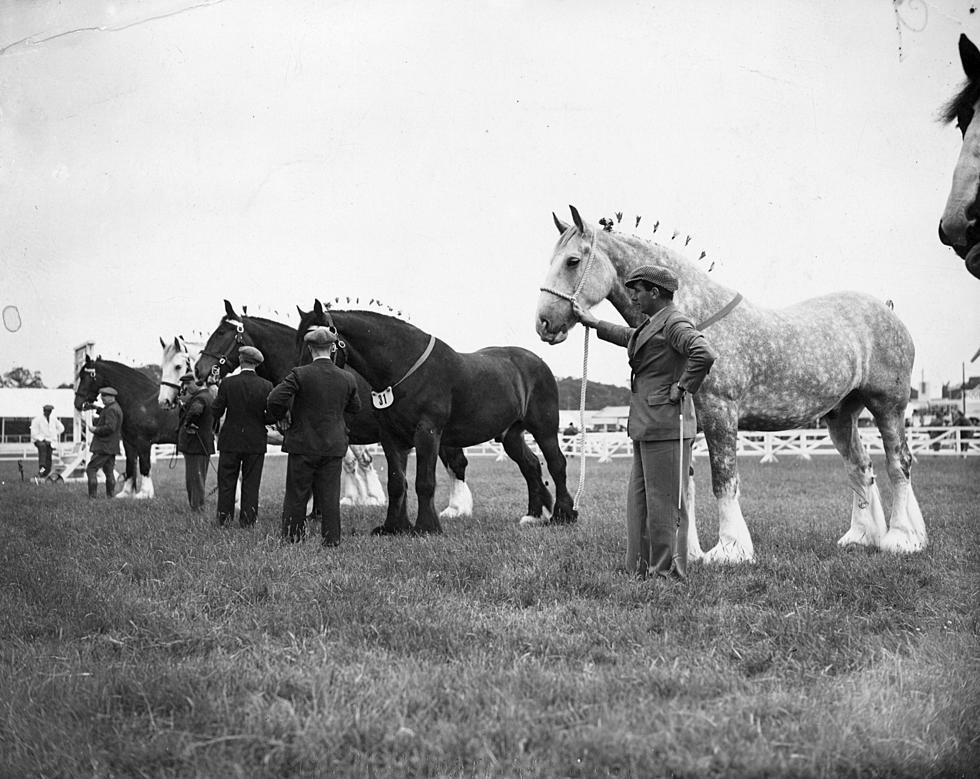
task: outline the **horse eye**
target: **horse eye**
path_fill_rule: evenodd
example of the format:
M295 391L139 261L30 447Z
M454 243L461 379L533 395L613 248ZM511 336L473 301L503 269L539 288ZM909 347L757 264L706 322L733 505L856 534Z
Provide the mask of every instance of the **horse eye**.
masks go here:
M569 267L574 267L578 265L581 261L579 257L575 256L569 256L566 261L566 265Z

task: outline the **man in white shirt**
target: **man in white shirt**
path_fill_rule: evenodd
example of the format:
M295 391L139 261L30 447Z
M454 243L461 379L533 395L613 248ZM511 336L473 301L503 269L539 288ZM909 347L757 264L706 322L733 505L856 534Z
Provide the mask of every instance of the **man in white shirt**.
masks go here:
M46 478L51 474L53 445L60 441L60 437L65 431L64 426L57 417L52 417L53 406L47 403L43 408L43 413L32 420L31 427L31 438L38 451L38 478Z

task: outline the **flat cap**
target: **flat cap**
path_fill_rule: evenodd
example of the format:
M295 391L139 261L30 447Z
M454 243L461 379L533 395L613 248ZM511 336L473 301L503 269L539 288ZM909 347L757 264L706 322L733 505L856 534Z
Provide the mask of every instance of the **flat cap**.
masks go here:
M43 410L53 410L54 406L51 404L46 404L42 406Z
M332 329L325 326L319 326L310 329L304 336L304 341L309 344L325 346L338 341L337 335Z
M244 361L254 365L259 365L265 360L260 350L252 346L245 345L239 348L238 352L239 362Z
M180 382L183 383L192 382L196 382L196 375L192 372L188 372L180 377Z
M645 281L663 288L672 292L677 291L679 285L677 276L669 269L663 266L649 265L643 265L634 269L629 275L624 283L628 287L632 284L638 281Z
M110 386L106 386L99 389L99 395L111 396L115 397L119 393L117 393L116 389Z

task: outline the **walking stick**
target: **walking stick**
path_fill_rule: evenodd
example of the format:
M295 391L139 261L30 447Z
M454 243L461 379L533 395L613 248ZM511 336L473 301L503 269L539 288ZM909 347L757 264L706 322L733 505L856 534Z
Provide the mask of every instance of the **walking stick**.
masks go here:
M684 482L683 441L684 424L683 409L684 393L681 389L679 420L679 479L678 502L678 510L681 511Z

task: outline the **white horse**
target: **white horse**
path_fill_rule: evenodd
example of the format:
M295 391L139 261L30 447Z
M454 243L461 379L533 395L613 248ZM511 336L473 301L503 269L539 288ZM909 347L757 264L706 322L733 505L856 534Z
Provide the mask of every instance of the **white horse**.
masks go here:
M939 236L942 243L953 248L957 255L964 259L967 270L980 279L980 121L976 118L980 108L980 50L962 33L959 39L960 58L967 80L961 89L944 107L941 116L947 122L955 122L963 137L961 151L954 170L952 185L939 226Z
M713 280L693 262L672 249L643 239L586 226L573 206L571 227L552 215L560 235L537 307L537 333L546 343L561 343L576 322L567 298L580 286L579 302L589 308L607 298L630 325L638 326L645 316L632 306L623 281L635 267L647 264L667 266L681 279L675 302L704 332L719 357L693 401L709 447L713 489L719 509L719 542L704 556L707 562L728 563L754 560L754 547L740 508L736 450L738 429L769 431L801 427L820 417L826 422L832 441L847 463L853 495L850 528L838 543L868 545L892 552L921 551L927 544L926 529L910 481L912 459L905 437L904 412L909 400L914 347L907 329L886 305L864 294L843 292L812 299L781 309L765 309ZM870 458L856 428L862 406L871 410L881 435L894 496L889 525L886 521ZM694 521L690 522L689 555L693 560L702 554Z

